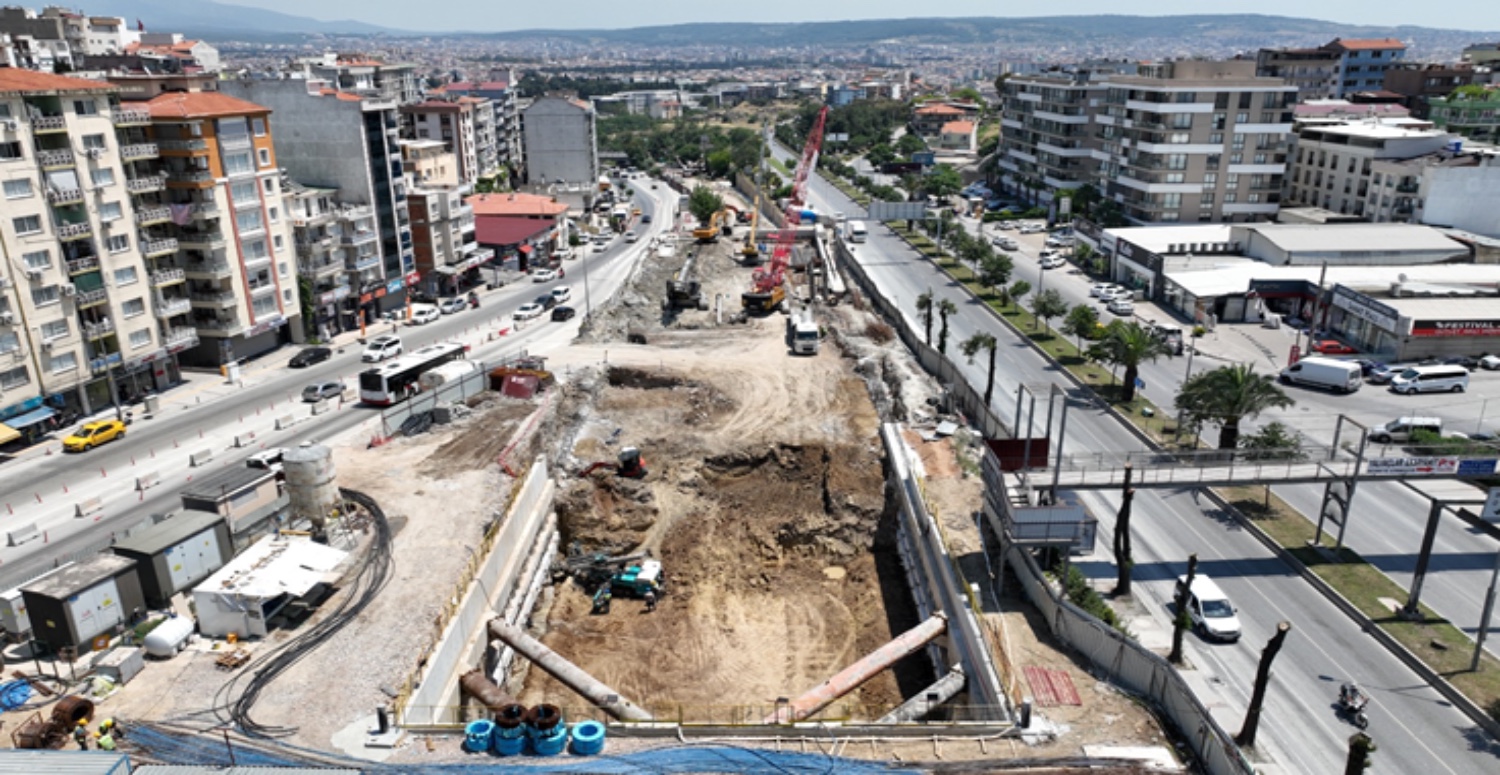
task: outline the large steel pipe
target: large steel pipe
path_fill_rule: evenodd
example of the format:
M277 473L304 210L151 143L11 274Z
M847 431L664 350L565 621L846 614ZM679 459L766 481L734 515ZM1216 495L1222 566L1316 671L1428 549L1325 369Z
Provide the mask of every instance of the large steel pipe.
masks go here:
M925 716L935 708L951 699L963 690L966 682L966 677L960 665L955 664L947 674L878 720L879 724L894 724L911 723Z
M926 620L847 667L815 688L782 707L765 719L763 723L786 723L803 720L815 714L904 657L918 650L945 632L947 617L939 610Z
M481 703L493 714L498 713L504 707L514 704L515 700L507 694L478 669L474 669L460 676L460 686L464 693Z
M549 648L517 627L506 622L502 619L493 619L489 625L490 632L536 665L604 711L621 721L648 722L653 720L651 715Z

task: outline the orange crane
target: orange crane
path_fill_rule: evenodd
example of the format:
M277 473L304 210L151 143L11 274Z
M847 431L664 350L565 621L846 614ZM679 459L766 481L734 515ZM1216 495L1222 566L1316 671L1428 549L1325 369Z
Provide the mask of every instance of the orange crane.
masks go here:
M786 223L780 231L768 265L755 270L752 276L752 289L742 294L742 305L747 308L769 313L781 304L785 296L783 283L805 204L808 178L816 166L824 134L828 110L826 105L820 109L810 132L793 176L792 191L785 209Z

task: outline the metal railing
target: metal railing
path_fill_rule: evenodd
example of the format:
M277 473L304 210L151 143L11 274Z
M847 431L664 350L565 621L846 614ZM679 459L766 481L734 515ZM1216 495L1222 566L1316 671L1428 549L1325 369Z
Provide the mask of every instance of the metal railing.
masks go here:
M169 174L169 179L184 182L198 183L203 182L209 182L215 179L211 171L203 170L186 170L179 172L174 172Z
M159 151L157 143L141 143L121 146L119 154L121 159L127 161L148 158L154 158L159 156Z
M67 128L66 117L59 115L57 116L32 116L29 121L34 132L40 132L64 130Z
M175 252L178 248L178 241L174 238L162 238L160 239L143 240L141 243L141 250L144 256L152 256Z
M167 179L165 175L150 175L126 180L126 190L133 194L147 193L161 190L165 187Z
M97 257L84 257L66 261L65 264L69 275L75 275L99 269L100 263Z
M189 297L192 302L221 305L226 304L232 304L236 301L234 291L207 292L195 291L189 294Z
M93 231L92 224L85 222L75 223L60 224L57 228L57 234L60 239L65 239L81 237L90 235Z
M70 188L66 189L54 189L48 191L47 196L49 203L55 205L60 205L76 203L84 201L84 194L82 190L77 188Z
M68 166L74 164L74 153L70 150L65 149L61 150L56 150L38 151L36 157L38 163L42 168Z
M181 232L177 238L180 246L211 250L224 247L226 242L222 234L212 233L201 233Z
M156 305L155 313L157 317L164 318L169 318L190 311L191 307L191 303L188 299L180 297L175 297L168 299L158 299Z
M138 210L135 216L136 225L144 225L169 221L172 219L172 210L168 207L163 206L161 207L149 207Z
M192 140L160 140L157 143L161 150L172 151L208 151L207 141L200 139L194 139Z
M129 108L116 108L113 114L113 121L116 126L137 125L149 124L152 121L149 110Z
M252 145L252 139L247 135L245 136L218 136L218 143L221 148L228 150L241 150L250 148Z
M181 346L186 347L196 345L199 339L196 329L185 327L175 327L168 330L163 339L163 345L169 348Z
M104 288L88 291L81 291L76 293L76 305L81 308L95 305L106 302L108 298L107 292Z
M111 318L106 317L94 323L85 323L84 328L85 336L90 339L97 339L115 332L115 326Z
M185 280L185 273L182 269L174 268L169 268L153 272L150 276L150 283L151 287L160 287Z
M199 274L217 276L226 276L231 274L231 266L226 262L220 261L206 262L191 263L182 268L188 275Z

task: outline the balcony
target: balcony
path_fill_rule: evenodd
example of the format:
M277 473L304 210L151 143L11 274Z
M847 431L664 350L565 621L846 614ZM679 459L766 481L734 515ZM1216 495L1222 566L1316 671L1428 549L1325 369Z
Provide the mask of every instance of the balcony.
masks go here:
M188 232L181 232L178 237L179 246L186 249L195 249L209 251L223 249L227 243L222 234L211 232L192 233Z
M1397 193L1413 194L1418 192L1419 188L1418 184L1414 182L1404 182L1397 185L1395 189Z
M135 221L138 226L147 226L155 224L170 222L172 219L172 212L170 208L165 206L158 207L149 207L140 209L136 212Z
M119 154L122 161L131 161L155 158L159 156L158 144L154 143L141 143L121 146Z
M246 255L242 257L242 263L247 268L254 268L269 264L272 259L270 253L257 256L250 256Z
M379 238L378 232L371 230L365 230L352 233L345 232L340 238L340 244L347 247L353 247L372 243Z
M36 155L39 166L44 169L57 169L74 166L75 162L73 151L66 149L61 150L54 150L38 151Z
M169 182L188 183L198 184L207 183L211 183L214 179L212 172L205 170L183 170L185 171L171 172L168 177Z
M294 216L292 219L293 225L300 228L317 226L331 221L334 216L334 212L326 212L317 213L306 216Z
M231 336L241 331L243 327L238 320L232 319L227 320L216 318L210 319L197 319L193 321L196 328L201 334L219 337Z
M183 268L187 277L195 279L218 279L232 276L232 269L226 261L205 262L190 263Z
M349 271L353 271L358 272L377 267L380 263L380 259L378 255L373 255L365 257L346 259L345 268Z
M140 244L142 254L148 258L158 257L174 253L179 249L178 241L174 238L142 240Z
M149 110L128 108L118 108L113 111L113 124L118 127L149 125L151 121Z
M161 151L172 152L187 152L193 154L208 154L208 146L207 141L200 139L192 140L161 140L156 143Z
M222 136L218 137L218 143L221 148L225 150L244 150L252 147L252 139L247 135L230 137Z
M157 317L165 319L188 312L191 308L191 303L187 298L177 297L170 298L158 298L156 302L155 311Z
M66 261L66 266L69 276L74 276L99 269L100 263L97 257L85 257Z
M57 234L59 240L67 241L90 237L92 234L92 224L85 222L78 223L69 223L59 224L56 230Z
M66 117L59 115L57 116L34 116L28 119L34 134L40 134L60 132L65 132L67 128Z
M367 205L361 206L353 206L343 207L337 210L334 214L340 221L355 221L366 218L370 218L374 215L374 211L372 207Z
M308 276L317 277L327 276L345 271L345 264L337 262L325 262L316 264L306 265L303 274Z
M76 304L78 309L84 309L100 305L106 303L108 299L107 291L101 288L96 290L88 291L81 291L76 293Z
M163 175L150 175L126 180L127 191L132 194L141 194L159 191L165 188L167 178Z
M75 188L67 189L52 189L48 191L47 196L49 204L57 206L74 204L78 204L84 201L84 193L81 189Z
M172 352L176 352L198 345L199 339L196 329L187 327L174 327L167 330L162 340L163 345Z
M149 278L149 283L152 288L160 288L179 283L184 282L186 278L185 271L175 268L169 268L152 273Z
M217 217L222 213L216 201L205 201L193 204L192 215L194 219L199 220L211 217Z
M220 307L234 306L236 299L234 292L226 290L213 292L194 292L190 294L190 300L193 305Z
M96 322L84 324L83 328L86 338L93 340L99 339L114 333L116 327L110 318L106 317Z

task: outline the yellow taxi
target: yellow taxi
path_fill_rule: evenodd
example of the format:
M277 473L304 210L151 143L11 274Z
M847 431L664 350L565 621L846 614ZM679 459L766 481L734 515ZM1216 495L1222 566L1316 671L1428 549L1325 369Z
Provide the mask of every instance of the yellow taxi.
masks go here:
M119 420L104 420L85 424L63 440L64 451L71 452L83 452L105 443L125 436L126 430L125 424Z

